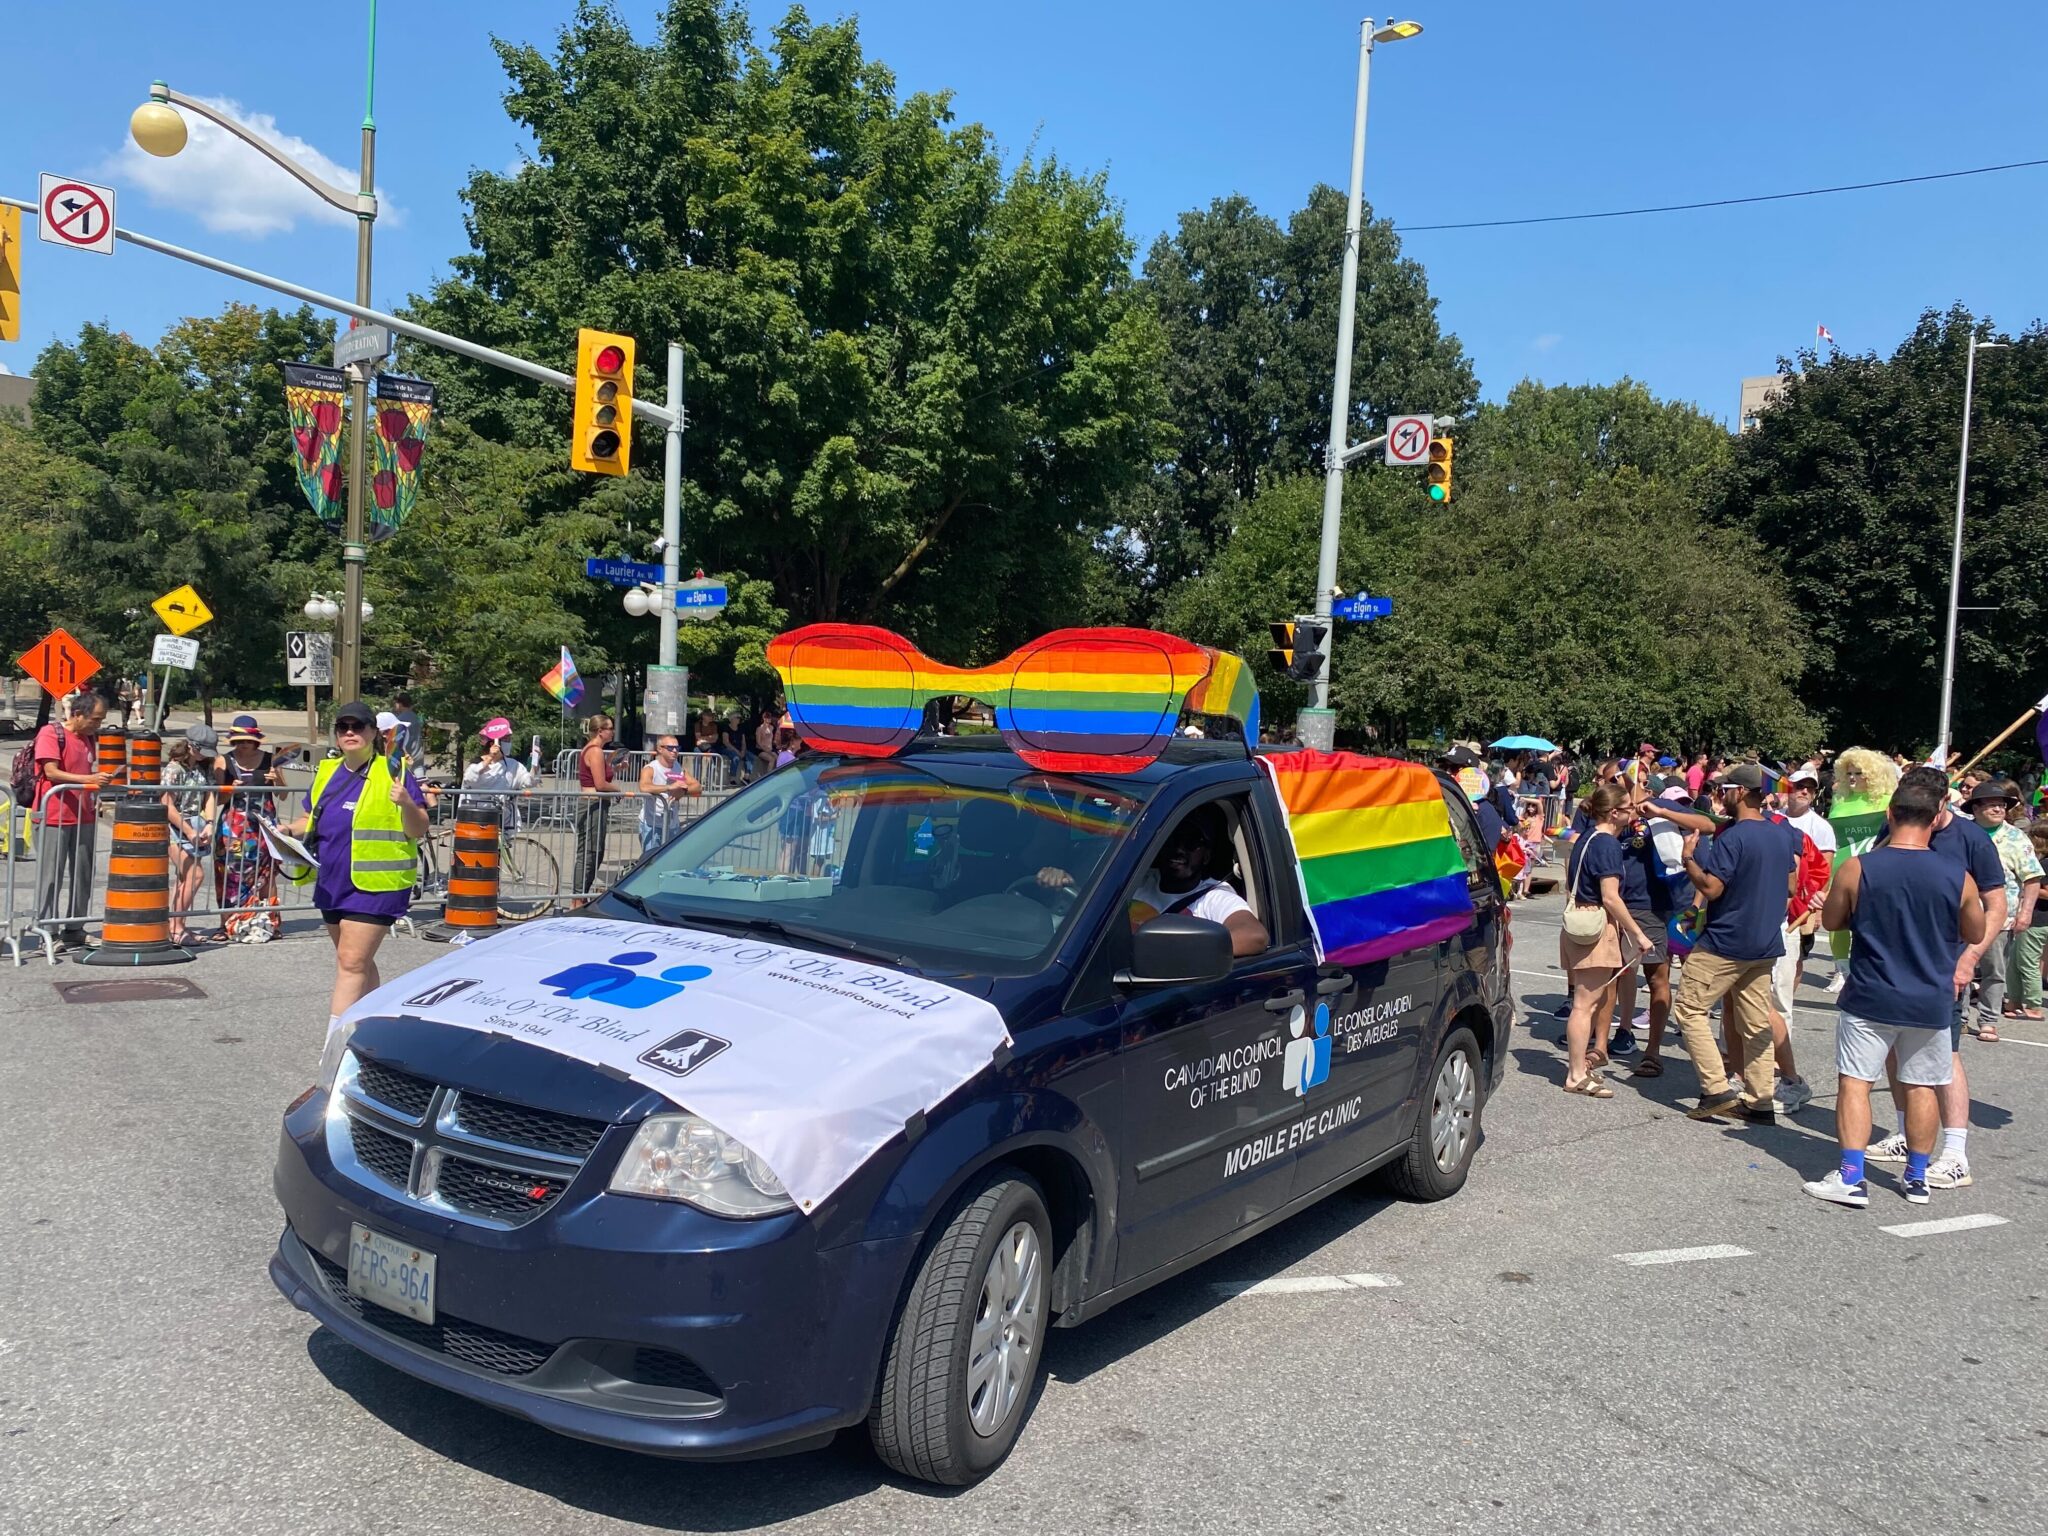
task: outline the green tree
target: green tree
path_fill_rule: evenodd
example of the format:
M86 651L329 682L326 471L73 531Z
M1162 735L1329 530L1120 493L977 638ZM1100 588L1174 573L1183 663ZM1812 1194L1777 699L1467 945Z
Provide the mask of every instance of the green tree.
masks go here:
M1334 188L1318 185L1285 229L1236 194L1183 214L1174 233L1157 238L1144 265L1142 293L1163 327L1171 361L1166 377L1176 442L1172 457L1126 506L1124 520L1146 547L1149 581L1163 591L1203 568L1238 503L1255 495L1271 478L1301 472L1317 461L1328 432L1343 249L1344 199ZM1398 234L1367 211L1361 258L1352 394L1353 440L1371 436L1390 414L1411 410L1463 414L1477 395L1476 379L1456 337L1441 332L1422 266L1401 256Z
M1456 486L1487 479L1505 487L1574 487L1609 477L1625 469L1666 482L1691 496L1704 497L1714 491L1731 461L1731 438L1721 423L1686 403L1657 400L1646 385L1625 377L1612 385L1548 386L1525 378L1499 403L1481 403L1471 419L1454 428Z
M91 565L69 562L58 555L62 529L95 516L95 509L113 494L106 476L40 443L20 426L0 421L0 658L9 662L57 625L70 623L88 608L96 574Z
M1804 697L1826 720L1831 742L1920 751L1932 746L1938 709L1953 531L1956 458L1968 340L2001 334L1959 305L1944 314L1930 309L1890 358L1838 353L1783 362L1784 393L1739 440L1718 516L1752 534L1782 566L1811 645ZM1987 740L2039 694L2048 668L2048 600L2035 556L2048 518L2048 328L2037 322L2004 351L1981 354L1977 367L1965 534L1964 565L1954 735L1964 753Z
M1159 328L1131 296L1130 245L1102 179L1032 155L1007 170L985 129L955 124L947 95L898 96L890 71L862 54L854 24L817 25L793 9L760 51L737 3L671 0L644 45L610 6L585 0L552 51L498 43L511 83L506 108L535 138L535 157L514 176L477 172L465 191L472 249L416 309L427 321L560 365L583 324L640 337L638 389L658 388L667 339L686 344L689 402L684 555L694 563L767 580L791 619L889 620L959 652L983 652L1064 619L1076 600L1069 580L1106 524L1105 508L1152 458L1163 432ZM457 359L421 357L418 365L444 383L450 407L487 436L560 453L567 434L567 401L517 389ZM659 475L659 446L642 435L634 478Z

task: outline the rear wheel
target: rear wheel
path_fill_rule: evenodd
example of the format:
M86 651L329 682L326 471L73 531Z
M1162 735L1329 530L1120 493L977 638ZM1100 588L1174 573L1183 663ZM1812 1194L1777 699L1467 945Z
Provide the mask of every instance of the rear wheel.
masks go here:
M500 849L500 880L498 906L500 917L508 921L519 921L544 915L555 905L560 889L559 867L553 854L540 839L522 833L503 838Z
M1031 1408L1048 1320L1050 1224L1043 1199L1033 1182L1011 1169L995 1173L959 1207L925 1253L885 1350L880 1389L869 1419L870 1435L880 1459L902 1475L960 1487L982 1479L1007 1456Z
M1441 1200L1457 1192L1464 1184L1480 1135L1482 1063L1477 1040L1469 1028L1459 1027L1445 1040L1432 1067L1429 1084L1420 1097L1406 1155L1388 1168L1385 1182L1398 1194L1417 1201Z

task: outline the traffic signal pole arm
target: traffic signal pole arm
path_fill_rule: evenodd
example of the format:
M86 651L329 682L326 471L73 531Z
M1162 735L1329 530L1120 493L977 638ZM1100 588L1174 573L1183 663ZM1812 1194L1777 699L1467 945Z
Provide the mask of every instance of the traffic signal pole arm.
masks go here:
M373 308L117 226L114 233L118 240L259 286L316 306L388 328L401 335L573 394L576 382L569 374ZM632 403L634 417L666 427L678 420L674 411L636 397ZM0 202L35 216L38 211L36 203L0 196Z

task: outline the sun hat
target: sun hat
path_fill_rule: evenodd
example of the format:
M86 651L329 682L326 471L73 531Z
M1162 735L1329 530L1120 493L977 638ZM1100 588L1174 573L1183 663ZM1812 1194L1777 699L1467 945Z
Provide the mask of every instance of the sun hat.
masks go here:
M1991 779L1979 784L1965 799L1963 803L1969 805L1985 802L2016 803L2021 798L2013 785L1997 779Z
M512 728L508 718L494 717L482 725L479 733L485 740L502 741L512 736Z
M245 714L237 714L231 721L228 736L229 742L248 741L261 743L264 738L258 723L253 715Z

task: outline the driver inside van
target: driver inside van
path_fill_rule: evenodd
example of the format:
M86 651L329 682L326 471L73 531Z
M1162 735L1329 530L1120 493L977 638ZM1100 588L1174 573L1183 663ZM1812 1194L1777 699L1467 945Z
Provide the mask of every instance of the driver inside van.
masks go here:
M1228 830L1221 807L1211 803L1192 810L1174 827L1153 864L1131 895L1128 912L1133 931L1158 916L1184 914L1219 923L1230 932L1234 957L1258 955L1270 947L1270 936L1247 903L1228 882L1209 873L1224 864ZM1038 883L1054 889L1070 886L1073 878L1063 868L1049 867L1039 870Z

